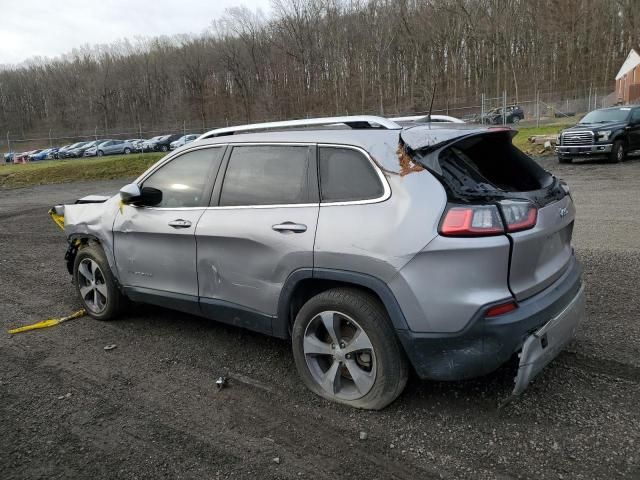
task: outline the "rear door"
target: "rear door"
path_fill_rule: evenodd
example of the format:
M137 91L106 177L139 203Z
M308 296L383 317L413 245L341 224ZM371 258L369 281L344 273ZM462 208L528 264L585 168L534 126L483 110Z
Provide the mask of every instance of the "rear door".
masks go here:
M175 157L153 172L141 182L140 186L157 188L162 191L162 202L152 207L125 205L114 222L114 252L120 280L123 285L141 294L161 297L173 293L175 298L190 299L197 308L198 286L196 268L196 249L195 230L198 221L209 204L214 179L223 157L223 147L192 149Z
M216 185L213 206L206 210L198 224L196 233L198 247L198 275L200 302L203 311L215 319L239 324L258 331L270 332L271 324L269 318L276 315L279 296L286 279L294 270L313 267L313 248L319 209L317 177L315 158L315 145L263 144L262 145L234 145L228 156L223 180Z
M547 287L562 275L572 259L573 253L571 242L575 216L575 208L570 196L566 196L560 200L550 203L539 209L536 224L532 229L508 234L512 241L512 251L509 278L509 285L516 298L521 300L531 296Z

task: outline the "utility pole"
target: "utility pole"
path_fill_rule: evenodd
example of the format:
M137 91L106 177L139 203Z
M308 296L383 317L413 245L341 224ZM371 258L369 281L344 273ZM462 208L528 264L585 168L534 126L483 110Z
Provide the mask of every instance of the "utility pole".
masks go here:
M10 137L10 133L8 130L7 133L6 137L7 137L8 152L11 153L12 149L11 151Z
M97 126L95 126L94 133L94 137L97 142Z
M539 127L540 121L540 108L539 91L536 91L536 127Z
M49 129L49 138L50 148L52 148L52 142L51 129Z
M503 121L503 125L506 125L506 101L507 97L506 90L504 90L503 93L503 109L502 113Z

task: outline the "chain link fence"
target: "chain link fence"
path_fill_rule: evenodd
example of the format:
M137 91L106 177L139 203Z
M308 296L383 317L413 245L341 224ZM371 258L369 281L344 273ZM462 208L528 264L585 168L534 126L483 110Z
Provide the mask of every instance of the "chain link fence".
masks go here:
M540 125L558 123L570 123L580 116L592 110L615 105L617 100L609 85L573 91L555 92L536 91L523 94L504 90L500 96L483 94L454 103L439 104L431 113L453 116L471 123L510 123L512 119L507 108L507 115L502 115L503 109L512 106L519 106L523 115L522 123L526 125ZM155 136L174 134L199 134L212 129L239 123L227 121L203 127L201 123L197 124L185 121L149 128L139 124L131 128L105 129L97 126L92 129L72 134L59 134L52 129L47 132L37 132L27 137L21 137L8 131L0 141L0 152L20 152L69 145L77 142L104 139L126 140L131 139L147 139ZM383 112L371 110L363 112L342 112L342 114L366 114L392 116L417 115L427 115L428 111L392 111L388 109ZM262 117L254 122L282 120L281 118L270 118ZM439 100L436 94L436 105Z

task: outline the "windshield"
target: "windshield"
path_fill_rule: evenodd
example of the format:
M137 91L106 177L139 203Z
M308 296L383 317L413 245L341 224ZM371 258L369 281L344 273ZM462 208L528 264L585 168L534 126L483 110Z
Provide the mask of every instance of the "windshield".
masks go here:
M630 108L622 108L612 109L596 110L589 113L578 122L582 124L593 123L603 123L625 121L628 117L630 112Z

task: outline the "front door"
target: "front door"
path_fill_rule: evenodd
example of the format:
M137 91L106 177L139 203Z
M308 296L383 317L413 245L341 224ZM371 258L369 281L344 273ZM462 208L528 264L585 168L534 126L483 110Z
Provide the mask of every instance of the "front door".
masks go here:
M269 333L271 327L269 317L276 316L279 297L285 280L294 270L313 267L313 247L319 210L317 179L315 163L315 147L302 145L239 145L233 147L227 163L224 178L214 193L214 198L220 200L204 212L196 230L198 249L198 271L201 309L214 319Z
M145 295L167 298L167 292L177 300L193 301L193 305L197 307L198 286L197 281L195 232L198 221L209 204L213 182L223 156L223 147L190 150L173 158L142 180L140 187L152 187L162 191L162 201L154 206L124 205L114 223L114 252L120 280L123 285L134 298ZM146 300L154 303L152 298Z

